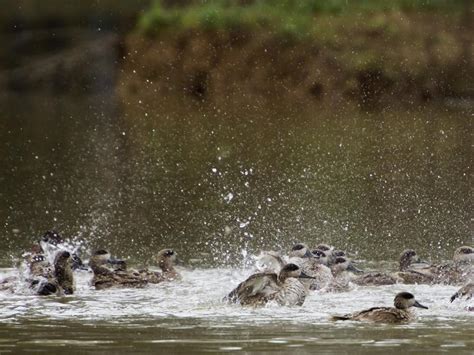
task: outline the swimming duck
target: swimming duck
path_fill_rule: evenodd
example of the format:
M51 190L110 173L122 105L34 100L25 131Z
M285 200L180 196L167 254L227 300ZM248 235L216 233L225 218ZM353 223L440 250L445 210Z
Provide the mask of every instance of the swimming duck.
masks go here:
M333 264L329 267L333 275L333 279L329 285L325 289L326 292L346 292L352 290L353 286L352 284L353 274L359 274L364 272L354 266L352 262L348 258L344 257L336 257Z
M451 296L450 300L451 304L456 298L460 298L465 297L467 301L468 300L471 299L474 295L474 283L472 282L471 282L460 288L455 294Z
M126 270L126 263L122 260L112 259L107 251L102 249L95 252L91 257L89 261L89 265L93 271L94 275L91 283L98 290L117 287L121 287L125 288L130 287L144 287L148 282L138 272ZM113 266L114 265L119 266L114 269L110 268L109 265Z
M406 249L400 254L399 261L399 271L394 273L376 272L370 272L353 279L352 282L360 286L369 286L390 285L398 283L413 284L428 284L432 282L433 278L428 272L423 272L421 268L415 268L416 263L426 267L426 262L421 260L415 251L411 249Z
M424 270L423 271L432 275L433 279L433 283L440 284L461 285L474 279L474 271L473 267L474 255L474 248L467 246L463 246L456 249L453 256L453 261L440 264L432 265Z
M308 289L314 290L318 290L323 288L330 284L333 280L333 275L329 267L323 264L323 263L327 256L324 252L318 250L316 255L310 251L306 244L300 243L294 245L289 255L289 262L298 265L305 274L311 277L301 281Z
M307 275L295 264L288 264L283 267L279 274L273 273L260 273L254 274L240 284L224 298L230 303L240 303L241 305L260 306L264 305L274 299L280 306L300 306L304 303L307 293L305 286L299 280L303 278L311 278Z
M174 250L170 249L163 249L157 254L156 259L157 263L161 270L161 272L157 272L146 269L139 271L140 275L149 283L160 283L164 281L170 281L177 280L181 279L181 277L174 267L177 259L177 254Z
M318 252L323 252L326 258L322 259L321 260L321 264L322 263L327 266L328 266L332 263L333 259L333 255L332 255L334 248L334 247L327 244L322 243L318 245L312 251L313 254L317 256Z
M417 301L415 299L414 295L408 292L399 292L394 299L394 307L375 307L355 313L342 316L336 316L332 317L332 320L342 320L365 321L377 323L388 323L392 324L407 323L413 321L415 318L408 308L413 307L428 309L428 307L422 305Z

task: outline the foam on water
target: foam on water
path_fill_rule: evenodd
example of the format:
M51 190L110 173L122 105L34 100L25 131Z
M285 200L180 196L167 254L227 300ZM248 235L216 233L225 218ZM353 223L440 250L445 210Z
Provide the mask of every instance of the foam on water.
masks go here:
M474 313L466 311L465 307L473 302L460 300L450 304L450 297L458 288L453 286L431 285L399 285L372 287L358 287L349 292L337 293L311 292L302 307L280 307L273 305L258 309L244 308L238 305L229 305L222 302L223 297L250 274L252 270L244 270L225 268L182 270L182 281L151 285L141 289L113 289L97 291L90 286L91 272L76 272L76 292L73 296L55 297L36 297L25 287L16 287L15 293L8 291L0 291L0 322L14 322L26 318L35 318L115 321L166 318L199 318L217 320L224 325L231 325L251 322L257 324L274 322L275 321L297 323L328 323L330 315L347 313L375 306L392 306L395 293L406 290L412 292L421 303L429 307L428 311L415 309L419 321L409 326L415 327L427 321L435 320L444 322L448 327L451 321L472 322ZM15 269L0 269L0 279L17 274ZM348 323L342 324L336 323L336 326L347 326Z

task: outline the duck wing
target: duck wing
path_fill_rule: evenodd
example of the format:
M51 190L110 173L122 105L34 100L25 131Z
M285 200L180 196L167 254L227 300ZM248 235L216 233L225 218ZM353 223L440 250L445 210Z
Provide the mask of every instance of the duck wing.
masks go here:
M131 287L140 288L146 286L149 282L141 276L138 272L116 271L117 272L103 273L99 273L95 274L92 281L92 285L97 289L105 289L114 287L125 288L133 288Z
M238 302L243 305L250 304L264 304L274 297L274 294L279 290L278 281L277 282L278 276L274 273L258 273L252 275L247 279L241 283L225 297L225 300L231 303L236 303Z
M406 311L397 309L392 307L374 307L369 309L358 312L352 315L351 319L355 320L364 321L369 321L379 323L400 323L409 322L411 319L410 313Z
M163 273L146 269L142 270L139 270L140 277L147 281L148 283L155 284L162 283L160 282L166 281L166 277L163 274Z
M357 277L352 280L352 282L358 285L363 286L370 286L387 285L391 285L397 283L397 279L391 275L386 273L378 272L370 272L363 275Z
M434 275L428 272L421 271L417 270L408 270L406 271L400 271L395 273L394 275L399 281L400 282L406 284L432 284L434 281Z
M452 297L451 295L450 301L452 302L457 298L466 297L467 300L471 299L474 295L474 283L470 283L460 288Z
M302 306L305 300L307 293L307 289L299 279L293 278L288 278L284 282L279 291L271 295L272 299L275 299L278 304L284 306Z
M266 252L262 252L256 259L256 267L258 271L266 273L279 273L280 271L286 264L281 255L277 252L271 251Z

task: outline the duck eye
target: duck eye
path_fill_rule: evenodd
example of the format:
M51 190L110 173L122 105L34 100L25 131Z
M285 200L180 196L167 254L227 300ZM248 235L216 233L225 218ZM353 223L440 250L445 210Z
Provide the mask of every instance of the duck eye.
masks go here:
M174 253L174 251L172 250L170 250L166 252L165 255L168 256L172 256Z

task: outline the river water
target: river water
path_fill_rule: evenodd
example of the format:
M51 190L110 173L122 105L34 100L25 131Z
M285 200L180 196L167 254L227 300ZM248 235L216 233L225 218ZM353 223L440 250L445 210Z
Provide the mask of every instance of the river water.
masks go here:
M137 102L118 103L116 97L53 97L40 95L3 97L0 125L0 267L0 278L14 272L21 253L46 230L54 228L71 240L83 243L82 254L85 259L94 248L104 248L138 266L149 264L150 257L163 247L173 247L189 267L180 282L143 289L96 292L88 286L89 273L78 276L78 290L74 296L40 298L23 293L0 292L0 352L26 350L59 351L66 349L98 352L164 350L179 352L280 351L363 353L382 350L386 352L414 351L473 353L473 313L465 311L466 302L448 303L455 286L395 286L361 288L342 294L312 294L302 308L267 308L254 310L221 304L220 299L250 272L243 261L261 249L287 249L298 240L313 245L324 241L350 251L362 263L370 261L395 261L403 248L414 247L423 258L434 261L451 258L455 247L472 243L471 217L472 113L437 107L364 113L355 109L323 107L316 109L289 108L278 104L271 107L235 106L231 108L170 102L154 105ZM430 310L417 310L418 322L403 326L376 326L364 324L329 322L329 315L349 312L371 306L392 304L394 294L401 290L412 291Z
M0 351L56 351L119 352L166 351L177 353L223 352L227 351L262 352L268 351L285 353L294 350L304 353L320 352L329 353L367 353L381 351L398 354L402 351L472 353L474 346L472 335L474 330L473 313L465 310L467 301L450 303L449 299L457 287L420 285L414 286L401 285L378 287L362 287L346 293L326 293L312 292L302 307L278 307L273 304L259 310L221 303L221 298L249 274L250 270L223 268L209 268L183 271L183 280L173 283L148 286L144 289L94 291L89 285L91 275L86 272L78 275L76 295L59 298L30 296L26 291L20 290L15 294L0 291ZM410 325L375 325L352 322L332 322L329 315L346 313L378 305L392 305L394 294L403 290L414 292L418 301L430 308L426 310L416 309L418 320ZM0 277L10 271L2 269Z

